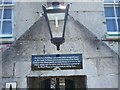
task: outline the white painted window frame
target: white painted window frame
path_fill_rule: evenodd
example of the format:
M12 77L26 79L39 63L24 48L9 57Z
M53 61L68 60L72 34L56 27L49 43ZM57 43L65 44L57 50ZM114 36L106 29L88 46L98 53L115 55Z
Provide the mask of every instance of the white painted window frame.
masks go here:
M2 8L2 15L0 20L1 22L1 27L0 30L1 28L0 33L0 37L4 38L4 37L8 38L9 37L13 37L14 27L14 12L13 7L14 9L14 3L12 1L12 4L3 4L5 3L0 4L0 8ZM11 21L12 25L12 34L2 34L2 27L3 21ZM3 19L3 16L4 12L3 14L4 10L5 7L11 7L12 12L11 19ZM1 1L4 2L4 0Z
M120 34L118 25L118 21L116 20L120 19L120 17L117 17L116 11L116 7L120 7L120 3L115 1L116 0L112 0L114 1L109 3L104 2L104 7L113 7L114 9L114 11L115 17L106 17L106 19L114 19L116 23L116 25L117 31L115 32L111 32L107 31L107 34ZM105 1L106 0L104 0L104 1Z

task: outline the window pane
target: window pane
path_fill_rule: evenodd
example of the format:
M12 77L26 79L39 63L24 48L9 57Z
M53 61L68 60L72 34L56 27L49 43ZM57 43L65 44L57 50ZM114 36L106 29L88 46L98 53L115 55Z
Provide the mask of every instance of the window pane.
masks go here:
M2 9L0 9L0 20L2 16Z
M117 31L116 24L115 20L113 19L108 19L106 20L107 28L108 33L109 32L113 32Z
M12 4L12 2L4 2L4 4Z
M104 0L105 3L113 3L115 1L113 0Z
M2 4L2 1L4 0L0 0L0 4Z
M11 9L4 9L4 17L2 18L7 19L11 19Z
M116 11L117 17L120 17L120 7L116 7Z
M1 28L1 20L0 22L0 35L2 31Z
M114 13L114 8L112 7L105 7L105 16L108 17L114 17L115 16Z
M120 19L118 19L118 28L119 30L118 31L120 32Z
M120 0L115 0L116 3L120 2Z
M4 21L2 27L2 34L12 34L12 25L11 21Z
M12 0L4 0L4 4L12 4Z

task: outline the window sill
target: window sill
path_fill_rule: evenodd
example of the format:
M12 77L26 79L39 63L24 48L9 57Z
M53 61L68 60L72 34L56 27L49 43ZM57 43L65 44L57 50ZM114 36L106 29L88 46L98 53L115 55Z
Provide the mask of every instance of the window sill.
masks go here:
M0 4L0 7L7 6L5 7L9 6L7 7L11 6L15 6L15 4Z
M15 38L11 37L12 38L0 38L0 44L8 44L13 43L14 40L15 42Z
M116 32L118 33L113 33L109 32L111 33L107 33L106 38L102 41L120 41L120 33Z
M0 38L12 38L13 36L13 34L3 34L5 35L1 34L0 33Z

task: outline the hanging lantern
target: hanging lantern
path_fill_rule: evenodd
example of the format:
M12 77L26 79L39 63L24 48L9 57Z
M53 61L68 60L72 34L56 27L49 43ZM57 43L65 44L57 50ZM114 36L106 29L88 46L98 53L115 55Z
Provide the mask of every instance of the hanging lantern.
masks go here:
M51 6L46 8L47 7L43 6L42 7L44 14L47 24L47 26L48 26L51 39L51 44L52 42L55 46L56 44L57 50L60 50L60 45L65 42L65 31L66 25L68 14L69 8L69 4L65 6L62 4L61 6L60 2L52 2L52 5Z

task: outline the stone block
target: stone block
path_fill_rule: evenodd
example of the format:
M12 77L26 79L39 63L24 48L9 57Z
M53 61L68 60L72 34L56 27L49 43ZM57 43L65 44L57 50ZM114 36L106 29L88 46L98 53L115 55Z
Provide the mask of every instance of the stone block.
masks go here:
M30 73L31 69L31 62L27 61L28 62L20 62L18 61L15 65L15 77L20 77L24 78L25 77Z
M101 75L99 76L87 76L87 84L88 88L103 88L104 89L105 88L105 90L106 90L106 88L110 88L114 89L112 88L118 88L118 75Z
M118 59L116 58L105 58L97 60L97 68L99 75L106 75L111 74L118 75Z
M96 64L96 60L92 59L93 60L89 60L83 59L83 73L84 71L85 75L89 75L94 76L98 75L97 65Z
M72 3L71 1L70 7L70 11L103 11L103 5L101 1L97 1L99 2L95 1L97 2L91 1L86 0L88 1L80 1L80 0L77 2L73 1Z
M95 34L97 38L98 36L99 39L103 38L106 33L106 26L105 21L106 23L104 12L103 11L99 12L100 11L92 12L93 11L89 12L85 12L80 11L76 12L70 12L70 14L73 18L74 16L74 19L78 21L91 31L93 34L94 32L94 36ZM101 31L102 29L102 33Z

